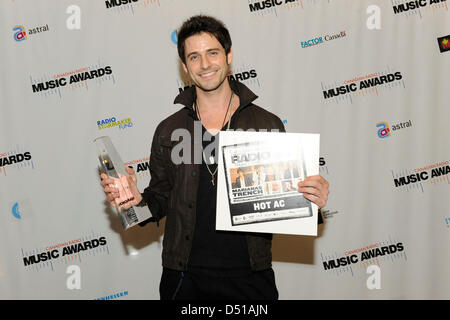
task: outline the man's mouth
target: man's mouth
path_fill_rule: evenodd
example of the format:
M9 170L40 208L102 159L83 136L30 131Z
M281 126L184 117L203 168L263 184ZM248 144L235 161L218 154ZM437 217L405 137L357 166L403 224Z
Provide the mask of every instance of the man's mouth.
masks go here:
M202 78L208 78L213 76L218 71L209 71L211 72L203 73L202 73L198 75Z

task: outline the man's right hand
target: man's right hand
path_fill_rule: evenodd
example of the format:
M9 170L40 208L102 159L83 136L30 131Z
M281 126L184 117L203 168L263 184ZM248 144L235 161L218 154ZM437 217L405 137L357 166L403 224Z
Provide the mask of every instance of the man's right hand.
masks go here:
M127 190L128 196L125 195L125 190L122 189L122 195L119 191L120 184L119 186L120 179L108 177L104 172L100 174L101 181L101 185L103 186L107 201L112 206L116 208L123 209L127 209L140 203L142 199L142 196L137 187L137 179L133 168L126 167L126 170L129 175L128 177L124 177L128 183L129 189ZM123 199L128 199L131 198L132 200L122 204Z

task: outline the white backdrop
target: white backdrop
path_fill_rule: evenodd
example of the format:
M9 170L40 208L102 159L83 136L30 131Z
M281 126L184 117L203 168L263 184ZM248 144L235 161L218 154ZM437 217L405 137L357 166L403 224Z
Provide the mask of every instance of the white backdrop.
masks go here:
M141 191L151 179L146 169L154 130L159 122L182 106L171 104L180 88L188 85L178 60L174 32L186 18L199 13L210 14L224 21L231 33L234 51L233 74L258 95L257 104L273 112L284 120L288 132L321 133L320 172L330 183L330 195L318 237L276 235L273 242L274 269L281 299L449 299L450 175L449 86L450 52L440 52L438 39L450 34L450 15L447 2L421 1L422 7L401 11L403 0L316 0L272 1L273 7L263 8L264 1L247 0L139 0L109 8L104 0L2 0L0 7L0 299L158 299L164 224L133 228L124 233L114 212L106 205L97 174L97 162L93 140L100 135L109 135L124 159L137 170ZM366 269L370 265L380 266L381 289L368 290ZM70 265L78 265L81 272L81 289L68 289L66 282L71 275L65 272ZM65 11L72 4L81 9L81 29L70 30L65 24L72 14ZM373 15L365 11L371 4L380 7L381 29L368 29L367 22ZM90 240L92 249L62 255L68 246ZM116 126L100 127L96 123L112 117ZM72 80L94 70L92 79ZM40 254L42 261L33 261L31 257ZM371 81L373 86L366 88L360 84Z

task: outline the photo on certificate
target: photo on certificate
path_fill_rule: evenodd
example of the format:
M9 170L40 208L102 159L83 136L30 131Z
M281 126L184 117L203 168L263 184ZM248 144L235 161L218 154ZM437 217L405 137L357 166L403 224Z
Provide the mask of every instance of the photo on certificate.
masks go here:
M231 223L232 226L272 221L311 217L313 213L311 202L305 198L297 189L298 182L302 181L307 175L306 167L301 146L290 147L275 140L265 140L226 145L222 146L224 176L226 177L226 183Z

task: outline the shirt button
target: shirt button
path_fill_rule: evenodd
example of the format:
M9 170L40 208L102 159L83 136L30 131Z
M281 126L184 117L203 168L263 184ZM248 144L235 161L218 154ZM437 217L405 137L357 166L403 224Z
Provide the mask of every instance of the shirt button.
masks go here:
M189 235L186 235L185 238L187 240L191 239L190 238Z
M194 171L191 173L192 177L195 177L196 175L196 171Z
M187 206L191 209L192 209L194 205L195 204L191 203Z

